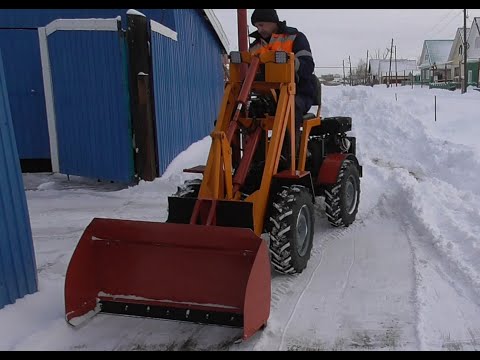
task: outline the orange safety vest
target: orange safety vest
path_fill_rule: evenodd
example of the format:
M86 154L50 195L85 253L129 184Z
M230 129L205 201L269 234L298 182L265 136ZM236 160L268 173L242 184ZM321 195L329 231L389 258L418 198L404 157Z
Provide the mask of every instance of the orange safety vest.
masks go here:
M250 52L255 55L258 55L270 51L278 51L293 52L293 43L297 35L295 34L272 34L269 44L264 39L260 38L250 49Z

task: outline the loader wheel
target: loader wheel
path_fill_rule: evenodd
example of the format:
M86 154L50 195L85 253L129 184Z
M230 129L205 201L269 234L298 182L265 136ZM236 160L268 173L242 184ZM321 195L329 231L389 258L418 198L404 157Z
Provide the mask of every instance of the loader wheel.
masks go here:
M275 196L272 203L270 216L266 224L268 232L270 236L270 245L271 261L274 268L278 273L289 274L301 273L305 268L310 257L313 242L314 226L314 212L312 196L308 190L304 186L293 185L295 186L286 187Z
M194 179L190 180L187 180L181 185L177 187L177 192L172 196L184 198L186 197L193 198L197 198L201 184L202 180L200 179Z
M325 201L327 218L330 224L336 227L342 226L349 226L355 219L358 210L360 194L360 181L358 169L352 161L346 160L343 163L339 172L338 178L336 183L325 190Z

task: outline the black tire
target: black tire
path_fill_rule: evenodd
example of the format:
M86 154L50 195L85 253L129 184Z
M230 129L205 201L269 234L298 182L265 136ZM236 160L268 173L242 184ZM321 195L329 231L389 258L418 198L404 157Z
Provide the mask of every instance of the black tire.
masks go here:
M351 225L355 219L358 209L360 197L360 179L358 170L355 164L349 160L345 160L342 165L339 172L336 184L328 187L325 191L325 196L326 212L327 218L330 224L336 227Z
M184 198L186 197L193 198L197 198L198 196L199 190L201 185L202 179L194 179L190 180L186 180L182 185L177 187L177 192L172 196Z
M270 215L266 225L266 229L270 236L270 247L271 261L274 268L277 272L284 274L290 274L301 273L306 267L310 256L313 243L314 227L314 210L312 196L308 190L304 186L293 185L295 186L285 187L275 196L272 202Z

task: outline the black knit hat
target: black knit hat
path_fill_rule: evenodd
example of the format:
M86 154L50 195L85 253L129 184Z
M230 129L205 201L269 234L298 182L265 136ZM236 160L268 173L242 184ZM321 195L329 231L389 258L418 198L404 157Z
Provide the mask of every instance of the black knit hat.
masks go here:
M251 17L251 21L253 25L258 22L270 22L277 23L279 22L279 18L275 9L255 9Z

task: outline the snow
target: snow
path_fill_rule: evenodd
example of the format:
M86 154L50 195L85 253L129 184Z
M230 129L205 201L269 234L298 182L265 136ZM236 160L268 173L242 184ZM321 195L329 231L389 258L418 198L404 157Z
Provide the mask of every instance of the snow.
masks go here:
M142 13L134 9L130 9L127 11L127 15L136 15L145 17L146 16Z
M353 133L357 138L357 155L363 167L360 205L356 220L349 228L333 228L327 222L322 198L317 202L314 245L308 265L302 274L291 276L273 274L271 312L267 327L242 343L240 329L165 320L98 314L78 327L72 327L65 321L64 290L65 273L75 247L84 229L94 217L163 221L167 218L167 199L184 181L199 176L181 172L185 168L205 164L211 141L209 137L193 144L170 164L162 178L127 188L119 184L103 184L92 180L55 174L23 174L31 220L38 271L39 290L0 310L0 350L380 350L480 350L480 190L480 155L478 108L480 92L470 91L463 95L458 92L417 87L338 87L323 88L323 116L352 116ZM437 121L435 121L435 95L437 104Z
M72 326L77 326L90 319L101 311L101 307L97 300L97 304L94 309L84 314L84 315L72 318L68 321ZM68 316L70 313L65 314Z

